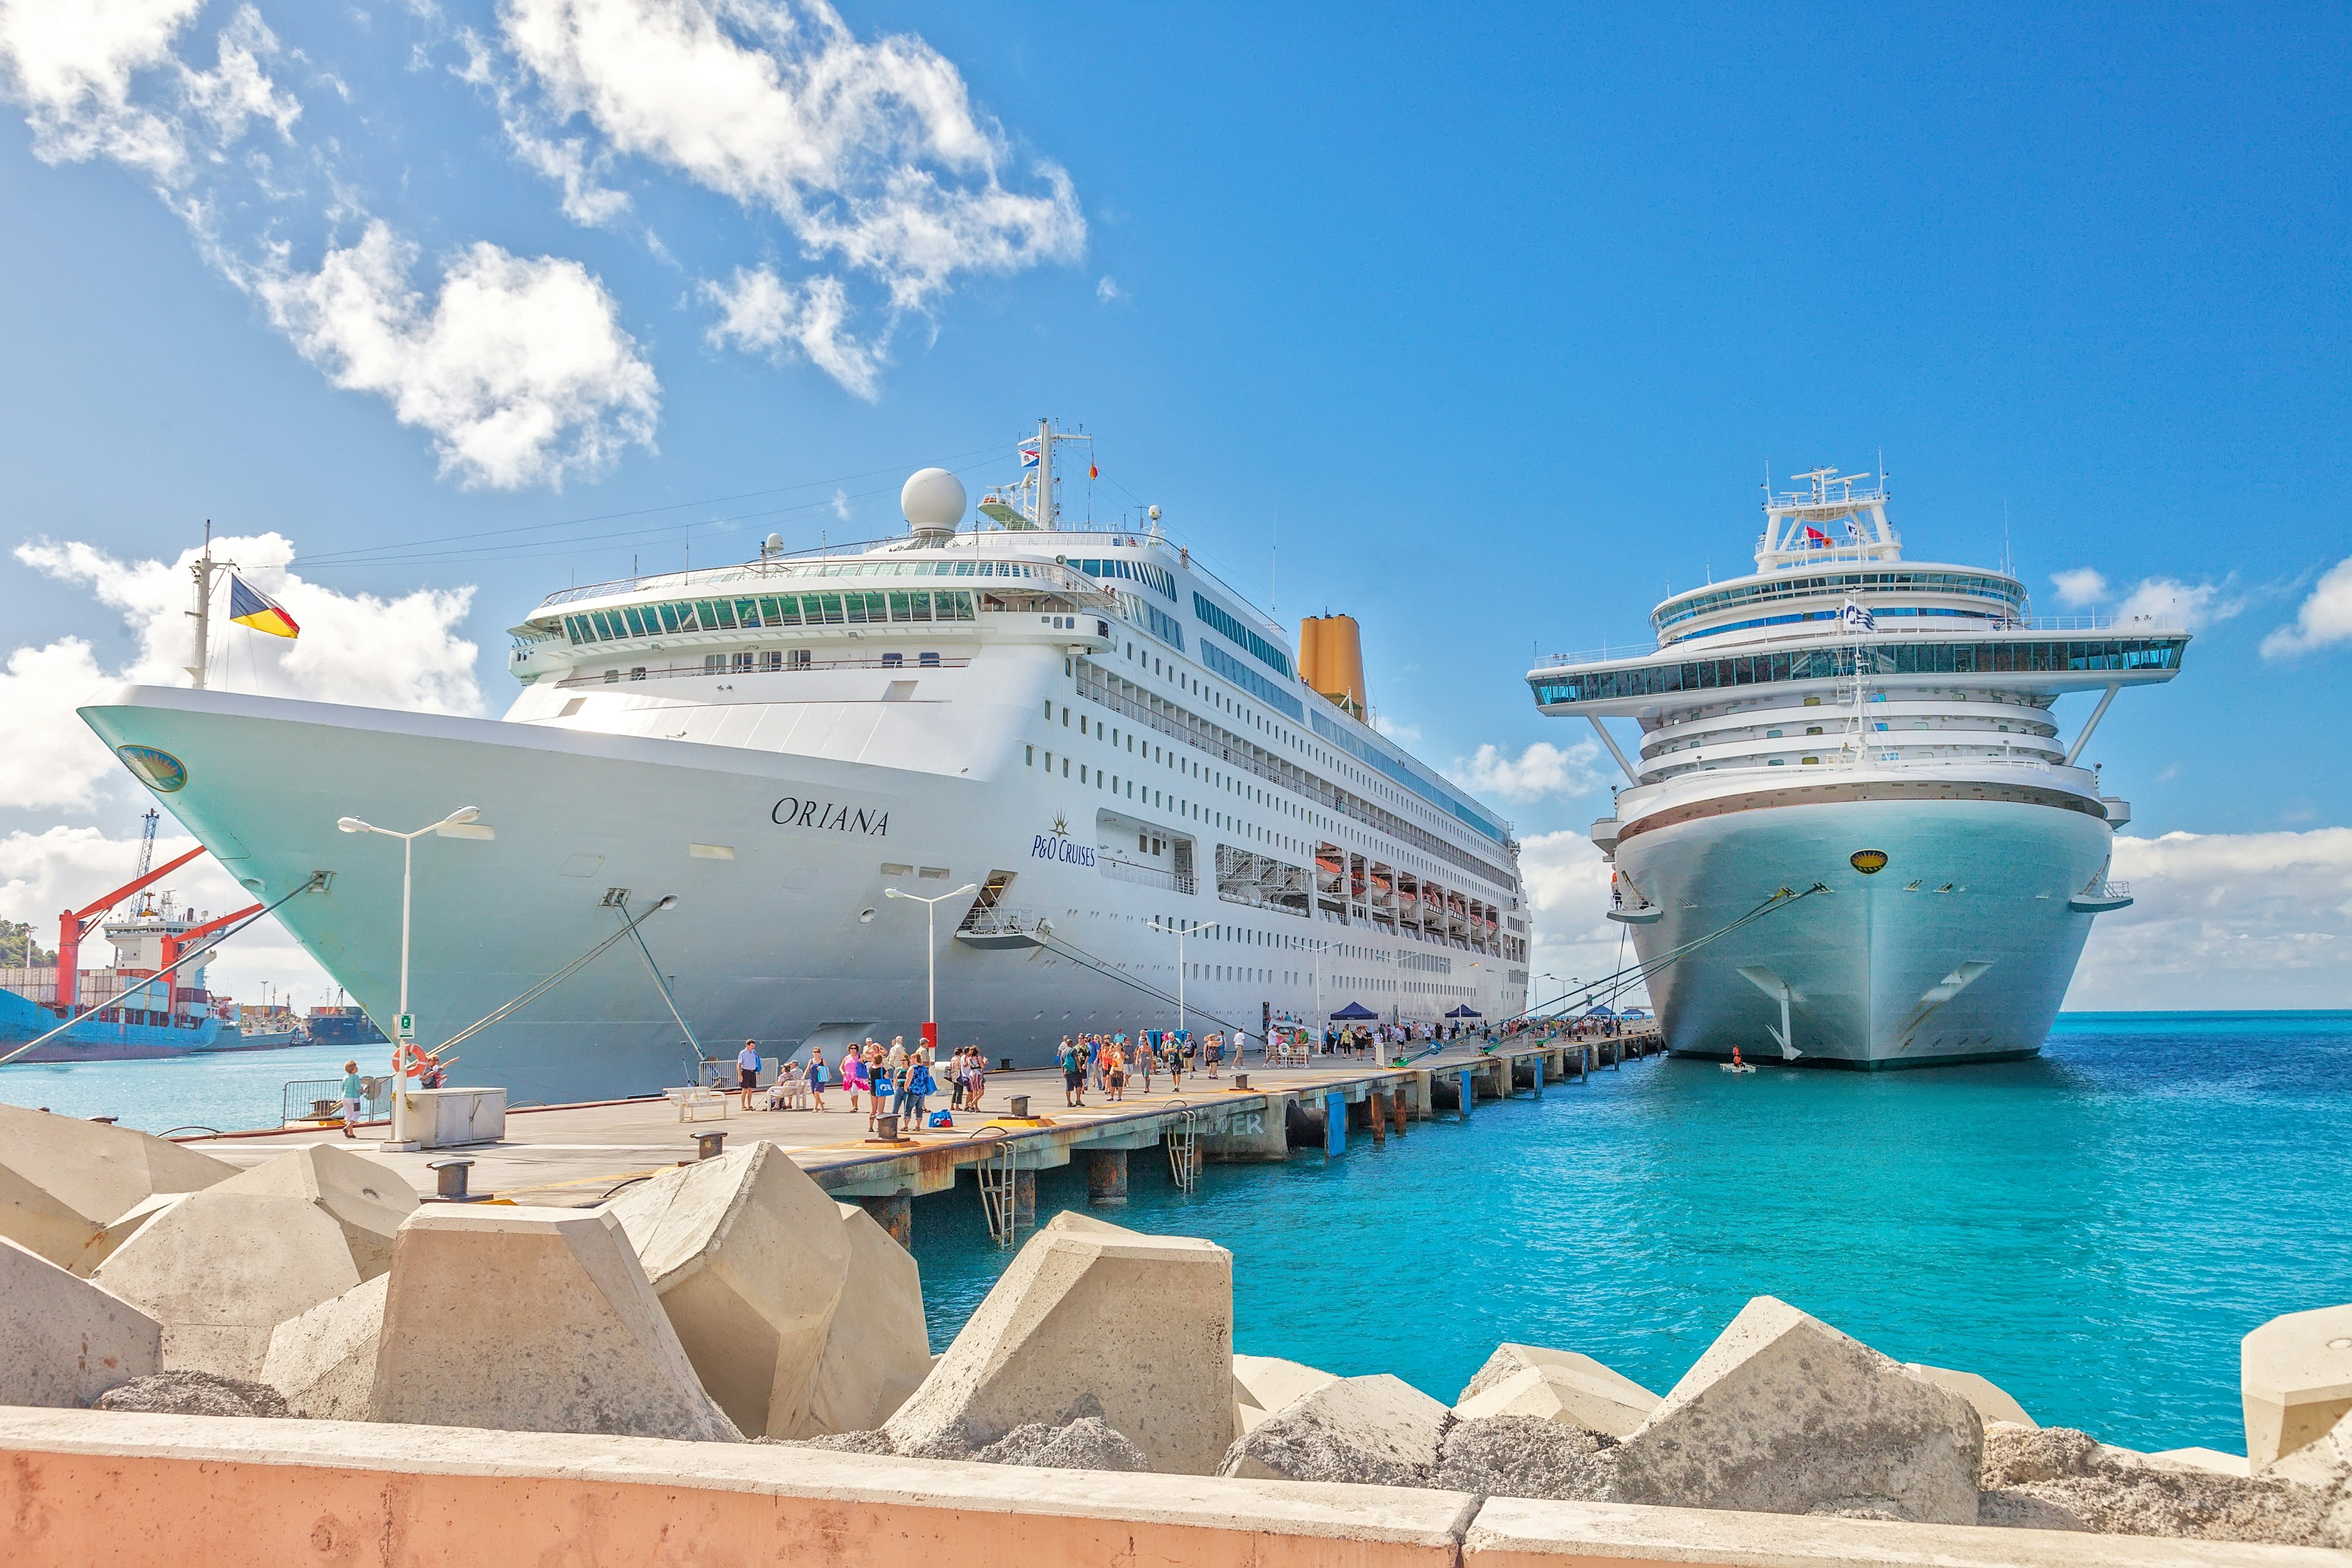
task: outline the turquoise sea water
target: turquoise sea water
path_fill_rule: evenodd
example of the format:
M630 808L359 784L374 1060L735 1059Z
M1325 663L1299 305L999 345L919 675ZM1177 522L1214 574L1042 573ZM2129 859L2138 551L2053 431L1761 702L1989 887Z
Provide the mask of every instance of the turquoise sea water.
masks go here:
M1585 1352L1664 1393L1751 1295L1775 1294L1898 1359L1973 1370L2003 1385L2037 1417L2139 1449L2200 1445L2242 1452L2237 1342L2272 1315L2352 1300L2352 1014L2066 1015L2039 1059L1996 1066L1877 1074L1775 1069L1732 1076L1706 1062L1651 1061L1425 1125L1380 1149L1358 1133L1340 1160L1302 1152L1283 1166L1210 1166L1192 1196L1176 1193L1158 1155L1131 1155L1129 1206L1102 1215L1139 1229L1210 1237L1234 1252L1236 1348L1355 1374L1389 1371L1448 1403L1498 1342L1513 1340ZM916 1203L915 1237L937 1348L950 1340L1003 1267L970 1184ZM1040 1211L1085 1205L1083 1165L1040 1173Z
M2066 1015L2039 1059L2016 1064L1869 1075L1769 1068L1736 1077L1706 1063L1649 1062L1427 1124L1378 1150L1360 1133L1341 1160L1302 1152L1281 1166L1210 1166L1193 1195L1176 1194L1156 1153L1131 1156L1131 1205L1106 1215L1139 1229L1211 1237L1235 1252L1236 1347L1352 1373L1390 1371L1448 1402L1500 1340L1583 1350L1663 1393L1750 1295L1776 1294L1897 1358L1975 1370L2003 1384L2044 1423L2075 1425L2129 1447L2242 1447L2236 1344L2245 1331L2277 1313L2352 1300L2352 1013ZM0 1068L0 1100L162 1130L188 1122L231 1129L272 1121L284 1079L336 1077L348 1049L312 1047L214 1058ZM936 1346L951 1339L1008 1259L988 1241L972 1186L917 1201L915 1237ZM1040 1209L1084 1205L1082 1166L1040 1173Z

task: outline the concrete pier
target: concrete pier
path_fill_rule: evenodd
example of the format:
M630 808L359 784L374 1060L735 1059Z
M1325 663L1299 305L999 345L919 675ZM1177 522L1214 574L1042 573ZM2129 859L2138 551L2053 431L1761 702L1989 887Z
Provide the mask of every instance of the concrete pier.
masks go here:
M1509 1075L1547 1054L1590 1048L1528 1036L1483 1051L1476 1041L1462 1041L1402 1068L1332 1059L1303 1068L1248 1066L1249 1089L1191 1079L1182 1092L1130 1093L1122 1102L1064 1109L1049 1100L1059 1076L1037 1071L992 1073L980 1110L958 1112L956 1128L908 1130L896 1144L868 1138L864 1116L839 1096L828 1111L741 1112L730 1099L724 1127L735 1146L751 1138L777 1144L837 1200L858 1202L893 1236L908 1238L912 1199L951 1190L962 1171L1010 1153L1019 1172L1018 1192L1034 1217L1035 1173L1087 1156L1090 1193L1113 1206L1126 1187L1109 1170L1126 1174L1135 1150L1159 1151L1186 1126L1197 1133L1201 1163L1281 1163L1291 1155L1293 1107L1305 1110L1327 1155L1344 1154L1350 1120L1369 1132L1386 1107L1386 1132L1402 1131L1412 1115L1426 1119L1439 1110L1441 1089L1454 1091L1466 1118L1478 1100L1508 1093ZM709 1120L682 1124L669 1100L646 1099L509 1111L502 1139L468 1149L474 1186L530 1205L590 1206L623 1183L672 1168L695 1155L694 1133L714 1130ZM253 1166L299 1146L341 1142L339 1130L325 1128L186 1140L187 1145L238 1166ZM426 1194L436 1188L426 1154L373 1154ZM1015 1094L1045 1112L1017 1121L1008 1114Z

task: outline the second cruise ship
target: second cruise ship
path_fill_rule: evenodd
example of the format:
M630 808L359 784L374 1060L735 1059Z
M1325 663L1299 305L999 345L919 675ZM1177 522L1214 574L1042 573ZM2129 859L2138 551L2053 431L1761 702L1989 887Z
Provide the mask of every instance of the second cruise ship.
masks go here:
M2091 734L2121 689L2172 679L2189 638L2185 629L2147 620L2033 619L2022 584L2008 572L1905 561L1883 483L1826 468L1798 476L1804 489L1767 495L1754 574L1670 596L1653 610L1655 652L1577 656L1546 661L1526 677L1544 714L1589 719L1628 780L1591 837L1614 867L1612 918L1627 924L1670 1050L1723 1057L1736 1049L1819 1064L1876 1068L2019 1058L2040 1050L2098 913L2126 907L2129 890L2109 880L2112 838L2130 812L2083 760ZM2063 693L2103 694L2074 737L2063 738L2052 705ZM1633 718L1643 731L1637 758L1627 756L1601 720Z
M1366 723L1351 622L1314 620L1305 650L1160 530L1066 527L1055 502L1055 449L1073 438L1041 422L1011 483L971 506L953 475L925 469L901 496L910 531L866 547L787 557L776 542L744 564L608 583L551 594L513 629L519 694L502 721L385 711L199 689L131 687L81 711L163 803L261 900L327 877L278 911L283 923L388 1033L400 1009L402 846L336 827L344 816L397 832L446 823L414 844L415 914L409 987L417 1044L433 1049L519 997L529 1001L456 1047L464 1080L508 1085L518 1103L657 1090L752 1038L778 1056L919 1032L935 979L940 1041L1034 1067L1066 1032L1188 1026L1259 1037L1284 1019L1501 1017L1525 1006L1529 920L1511 826Z

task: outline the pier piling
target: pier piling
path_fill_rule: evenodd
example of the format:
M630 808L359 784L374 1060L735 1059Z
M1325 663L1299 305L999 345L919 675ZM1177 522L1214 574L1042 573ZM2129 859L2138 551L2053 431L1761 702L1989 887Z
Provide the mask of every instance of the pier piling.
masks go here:
M1089 1149L1083 1152L1087 1160L1087 1202L1090 1206L1125 1206L1129 1200L1129 1152L1124 1149Z
M895 1195L876 1197L860 1197L856 1200L877 1223L902 1247L911 1251L912 1208L910 1196L903 1193Z
M1324 1138L1326 1156L1344 1155L1347 1150L1346 1138L1348 1121L1348 1103L1344 1092L1334 1089L1325 1096Z
M1378 1147L1385 1145L1390 1117L1388 1094L1376 1090L1368 1094L1366 1103L1368 1110L1367 1120L1374 1145Z

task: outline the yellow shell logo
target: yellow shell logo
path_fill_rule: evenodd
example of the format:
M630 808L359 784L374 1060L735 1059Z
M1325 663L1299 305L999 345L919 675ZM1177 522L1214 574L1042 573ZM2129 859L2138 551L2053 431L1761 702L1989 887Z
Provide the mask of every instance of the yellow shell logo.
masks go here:
M1854 852L1850 858L1850 864L1859 872L1866 876L1876 874L1887 865L1889 858L1885 852L1872 849Z
M184 787L187 779L186 770L179 759L165 752L147 746L125 744L116 748L117 754L134 773L158 793L173 793Z

